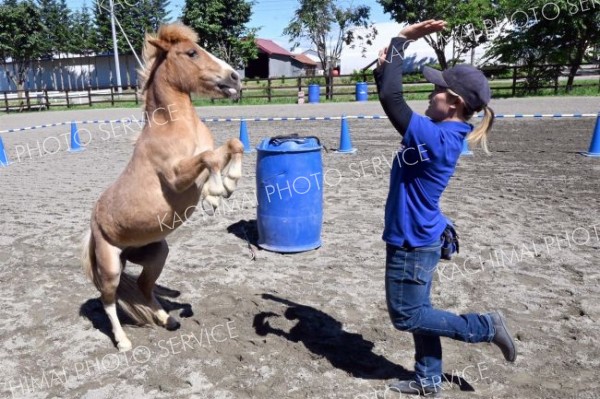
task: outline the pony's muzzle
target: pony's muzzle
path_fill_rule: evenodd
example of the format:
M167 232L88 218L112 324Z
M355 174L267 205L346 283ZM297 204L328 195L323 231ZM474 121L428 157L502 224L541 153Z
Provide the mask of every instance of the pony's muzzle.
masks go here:
M241 88L241 82L238 73L234 71L230 71L232 72L225 78L219 81L217 84L218 87L225 97L236 99L238 99Z

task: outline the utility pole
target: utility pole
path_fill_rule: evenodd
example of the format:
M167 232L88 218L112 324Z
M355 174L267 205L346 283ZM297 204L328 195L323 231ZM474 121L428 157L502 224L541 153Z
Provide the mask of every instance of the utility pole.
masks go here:
M122 92L121 76L120 71L118 49L115 24L114 5L114 1L110 0L110 5L111 23L113 43L115 66L116 81L118 88L118 93L121 94Z

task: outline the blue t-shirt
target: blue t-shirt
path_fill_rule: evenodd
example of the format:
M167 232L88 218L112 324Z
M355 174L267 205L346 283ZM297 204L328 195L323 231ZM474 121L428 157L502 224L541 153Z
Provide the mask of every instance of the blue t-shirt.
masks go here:
M382 239L390 244L403 247L417 247L431 245L438 242L447 223L439 207L440 198L455 170L456 165L461 153L466 135L472 131L473 126L467 123L450 121L436 123L427 117L413 112L410 122L402 141L402 146L394 160L391 172L390 187L385 209L385 227Z

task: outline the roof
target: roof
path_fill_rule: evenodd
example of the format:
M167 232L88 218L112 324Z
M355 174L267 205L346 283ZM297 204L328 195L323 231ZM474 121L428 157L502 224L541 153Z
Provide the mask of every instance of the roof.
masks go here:
M267 39L256 39L256 44L260 50L270 55L276 54L277 55L292 56L292 54L271 40Z
M303 54L295 54L291 56L294 59L305 65L315 66L318 64L314 61L309 57Z

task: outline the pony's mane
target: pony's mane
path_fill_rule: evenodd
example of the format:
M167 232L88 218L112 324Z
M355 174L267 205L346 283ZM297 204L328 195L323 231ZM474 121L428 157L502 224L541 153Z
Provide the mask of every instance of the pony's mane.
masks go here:
M156 34L146 34L143 47L143 66L138 71L138 83L143 93L146 82L150 75L154 62L158 55L158 49L149 42L152 40L158 40L172 44L174 44L188 40L195 43L198 42L198 34L191 28L179 23L175 23L161 26Z

